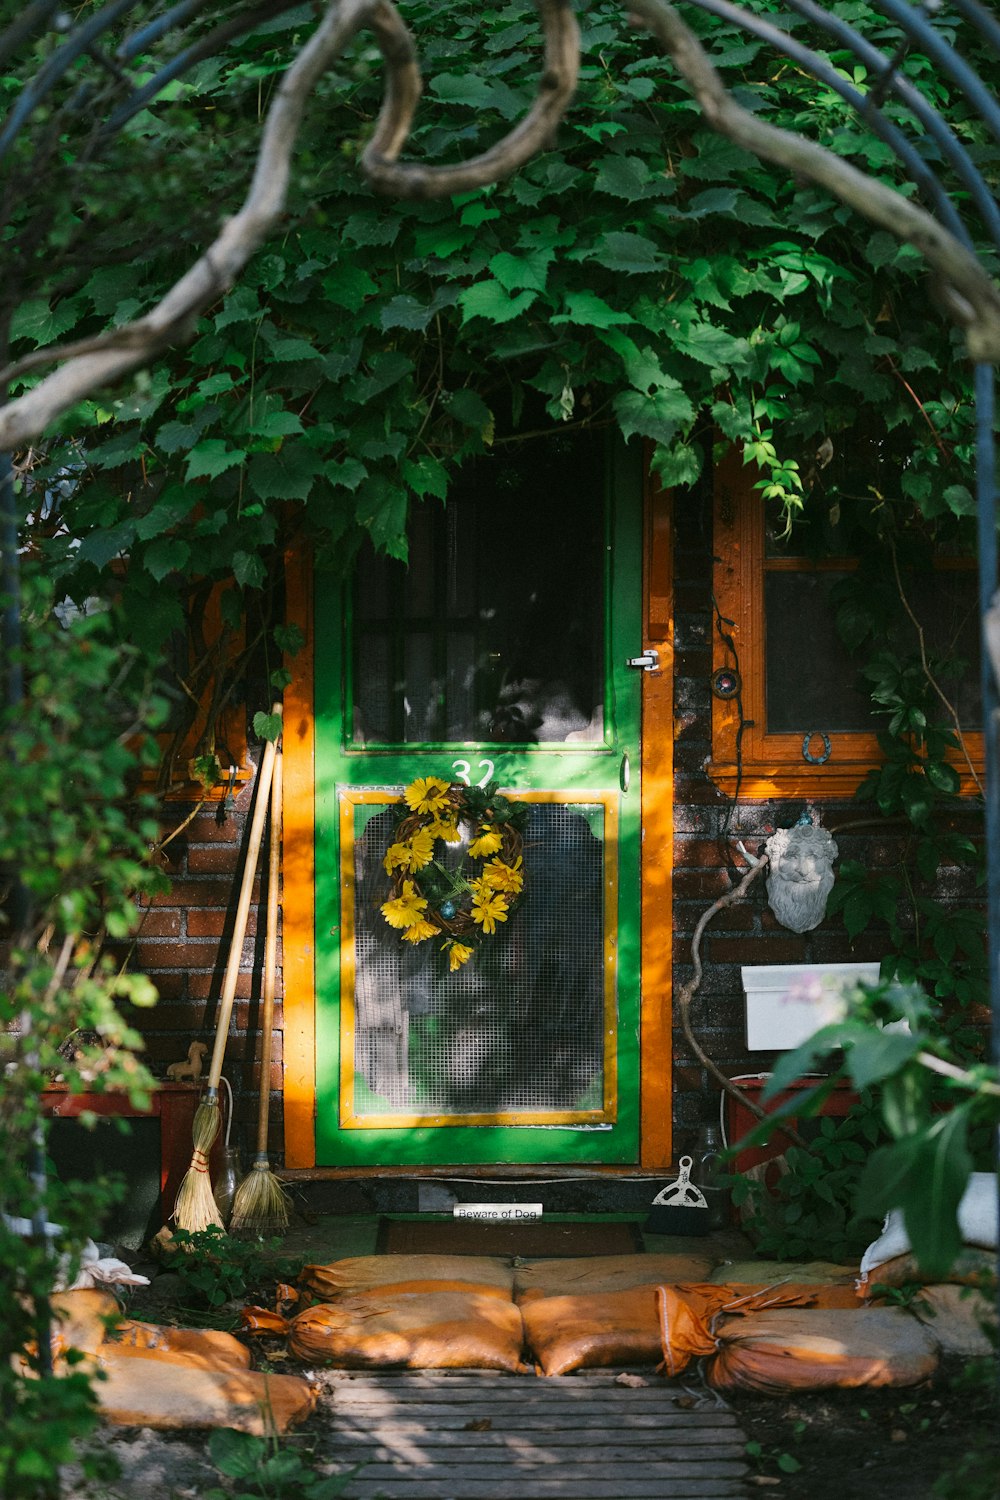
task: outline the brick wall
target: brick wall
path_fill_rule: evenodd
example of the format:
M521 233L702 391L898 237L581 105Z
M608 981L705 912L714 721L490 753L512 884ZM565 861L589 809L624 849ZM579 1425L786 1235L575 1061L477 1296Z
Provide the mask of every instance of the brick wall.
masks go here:
M144 910L131 959L132 967L148 974L158 989L160 1001L151 1011L130 1013L130 1019L145 1036L147 1062L156 1076L163 1076L167 1065L184 1057L193 1039L213 1045L224 973L231 948L236 904L244 867L246 841L256 782L242 786L230 811L218 816L216 804L204 807L164 851L163 866L171 881L171 891ZM255 1147L260 1069L260 1014L263 976L267 853L265 832L243 946L223 1070L235 1095L233 1140L249 1152ZM275 1161L280 1160L282 1145L281 1075L282 1057L281 954L279 940L277 989L272 1046L269 1115L269 1143ZM169 831L185 822L193 807L171 802L164 827Z

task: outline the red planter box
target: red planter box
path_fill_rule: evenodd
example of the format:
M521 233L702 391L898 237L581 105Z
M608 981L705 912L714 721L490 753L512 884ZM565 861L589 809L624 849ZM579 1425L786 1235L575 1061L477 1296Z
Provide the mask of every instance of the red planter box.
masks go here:
M737 1154L728 1170L740 1173L782 1154L792 1143L780 1126L774 1129L767 1144L745 1148ZM726 1098L728 1144L733 1147L758 1124L756 1115L727 1093ZM841 1079L819 1109L818 1114L842 1118L848 1115L858 1102L858 1096L847 1081ZM762 1106L769 1112L796 1096L813 1088L822 1081L819 1077L801 1079ZM770 1074L733 1078L733 1082L754 1102L761 1104L760 1096L768 1082ZM794 1114L789 1121L792 1128L807 1135L810 1124L809 1116L801 1122Z

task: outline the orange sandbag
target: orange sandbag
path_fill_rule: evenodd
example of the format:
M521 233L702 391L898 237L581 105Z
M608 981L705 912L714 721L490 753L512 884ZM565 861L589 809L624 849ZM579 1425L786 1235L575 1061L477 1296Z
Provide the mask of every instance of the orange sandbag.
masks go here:
M554 1376L578 1369L634 1364L656 1365L661 1356L659 1325L656 1302L657 1287L645 1286L622 1291L551 1297L532 1295L521 1306L527 1347L543 1375Z
M762 1312L742 1317L725 1317L717 1327L717 1353L705 1368L709 1384L719 1390L741 1389L773 1394L838 1387L879 1386L909 1387L920 1383L932 1375L939 1361L934 1340L916 1319L900 1309L817 1310L788 1309Z
M786 1282L781 1284L748 1285L703 1283L658 1287L656 1295L664 1373L670 1376L680 1375L692 1359L713 1355L716 1350L716 1325L721 1315L744 1316L772 1307L835 1307L857 1311L857 1302L852 1288L827 1286L822 1284Z
M911 1283L925 1284L926 1278L913 1254L909 1251L872 1267L858 1280L858 1297L874 1296L873 1288L880 1286L895 1288ZM966 1246L959 1253L949 1270L936 1284L952 1284L982 1287L996 1285L996 1251Z
M300 1376L268 1375L238 1368L214 1369L199 1367L184 1357L107 1345L100 1351L100 1364L107 1378L94 1384L103 1419L117 1425L133 1425L158 1429L228 1427L262 1436L284 1433L312 1413L319 1392Z
M247 1305L240 1311L240 1327L248 1336L286 1336L290 1330L290 1322L283 1314L261 1307Z
M215 1369L248 1369L252 1360L249 1350L230 1334L218 1330L179 1328L129 1321L119 1325L97 1352L100 1359L109 1347L125 1356L148 1353L190 1363L192 1367Z
M513 1286L513 1271L509 1259L483 1256L421 1255L375 1255L347 1258L330 1264L304 1266L298 1280L326 1301L342 1296L404 1282L433 1283L459 1289L474 1287L478 1290L491 1288L511 1299Z
M343 1368L401 1367L419 1369L450 1368L479 1368L521 1373L526 1369L521 1360L523 1330L520 1310L511 1302L490 1292L439 1291L387 1296L374 1294L338 1298L337 1303L310 1307L291 1320L289 1348L301 1360Z
M121 1310L112 1292L95 1288L81 1288L70 1291L61 1291L53 1294L51 1309L52 1315L52 1345L54 1357L60 1357L71 1348L86 1354L92 1354L107 1339L109 1330L121 1319Z
M714 1262L709 1257L686 1253L676 1254L630 1254L611 1256L537 1259L518 1265L514 1271L514 1294L517 1302L525 1302L534 1296L557 1297L624 1291L637 1287L682 1282L702 1282L707 1280Z

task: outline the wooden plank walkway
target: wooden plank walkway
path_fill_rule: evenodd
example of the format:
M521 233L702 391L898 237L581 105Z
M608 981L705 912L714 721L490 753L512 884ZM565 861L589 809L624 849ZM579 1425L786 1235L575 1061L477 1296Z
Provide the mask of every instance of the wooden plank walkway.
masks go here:
M732 1413L721 1408L683 1409L675 1404L672 1390L650 1374L648 1387L629 1388L614 1384L614 1371L538 1379L469 1371L338 1374L327 1387L333 1407L324 1467L336 1473L361 1465L344 1492L345 1500L579 1500L728 1500L746 1496L745 1437Z

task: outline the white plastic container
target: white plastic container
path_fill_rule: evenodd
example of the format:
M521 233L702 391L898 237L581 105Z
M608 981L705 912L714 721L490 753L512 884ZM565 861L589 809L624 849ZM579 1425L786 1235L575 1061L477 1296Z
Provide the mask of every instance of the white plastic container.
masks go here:
M820 1027L841 1018L840 995L844 985L861 981L873 984L879 979L879 962L745 966L740 969L746 1000L747 1050L781 1051L796 1048Z

